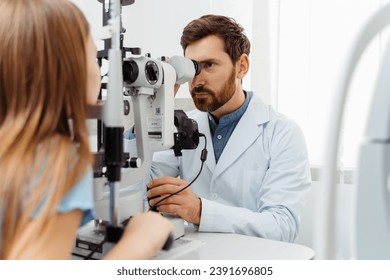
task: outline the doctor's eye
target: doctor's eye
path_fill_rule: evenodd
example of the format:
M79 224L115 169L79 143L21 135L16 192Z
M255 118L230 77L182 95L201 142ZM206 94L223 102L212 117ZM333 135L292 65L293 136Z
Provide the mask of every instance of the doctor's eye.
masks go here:
M205 61L207 62L203 62L201 65L203 69L207 69L212 68L216 65L214 62L210 61Z

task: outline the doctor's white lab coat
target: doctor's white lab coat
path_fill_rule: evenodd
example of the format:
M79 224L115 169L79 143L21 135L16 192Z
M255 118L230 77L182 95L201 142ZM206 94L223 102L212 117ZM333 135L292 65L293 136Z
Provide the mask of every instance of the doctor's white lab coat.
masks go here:
M305 198L310 186L310 170L307 152L303 134L296 123L277 112L254 95L247 109L234 130L217 164L215 160L207 113L196 110L187 113L188 117L194 119L198 124L199 132L206 135L208 156L199 178L190 186L194 193L202 199L202 208L200 224L197 230L207 232L215 232L236 233L284 241L293 242L297 236L300 222L300 214ZM180 177L190 183L201 167L200 155L204 145L204 138L200 138L199 147L195 150L182 150L182 157L175 157L172 150L163 151L154 153L151 171L151 178L166 176Z

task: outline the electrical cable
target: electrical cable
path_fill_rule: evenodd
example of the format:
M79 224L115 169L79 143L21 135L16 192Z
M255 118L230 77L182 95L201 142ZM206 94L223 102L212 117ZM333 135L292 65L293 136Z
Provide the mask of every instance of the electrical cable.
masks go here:
M207 158L207 139L205 135L201 133L199 133L199 137L203 137L205 140L205 144L203 150L202 150L200 159L201 161L201 166L199 171L193 180L188 184L186 186L175 192L166 196L155 204L155 205L150 207L150 210L155 212L159 212L157 210L157 205L158 207L161 203L174 195L176 195L181 192L190 187L197 179L201 173L204 163Z

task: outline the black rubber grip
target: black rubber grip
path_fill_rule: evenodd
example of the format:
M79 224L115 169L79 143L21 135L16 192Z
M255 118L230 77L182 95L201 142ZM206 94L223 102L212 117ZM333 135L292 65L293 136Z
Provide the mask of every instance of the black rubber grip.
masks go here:
M161 248L164 250L169 250L172 246L174 239L173 234L169 234L169 235L163 247Z

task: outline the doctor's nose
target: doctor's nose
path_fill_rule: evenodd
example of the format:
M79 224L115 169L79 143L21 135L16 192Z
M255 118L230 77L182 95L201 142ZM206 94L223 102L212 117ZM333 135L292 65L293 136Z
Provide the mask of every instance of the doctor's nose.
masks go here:
M197 87L202 86L206 83L205 82L204 76L202 70L200 73L193 77L193 79L189 82L191 83L191 87Z

